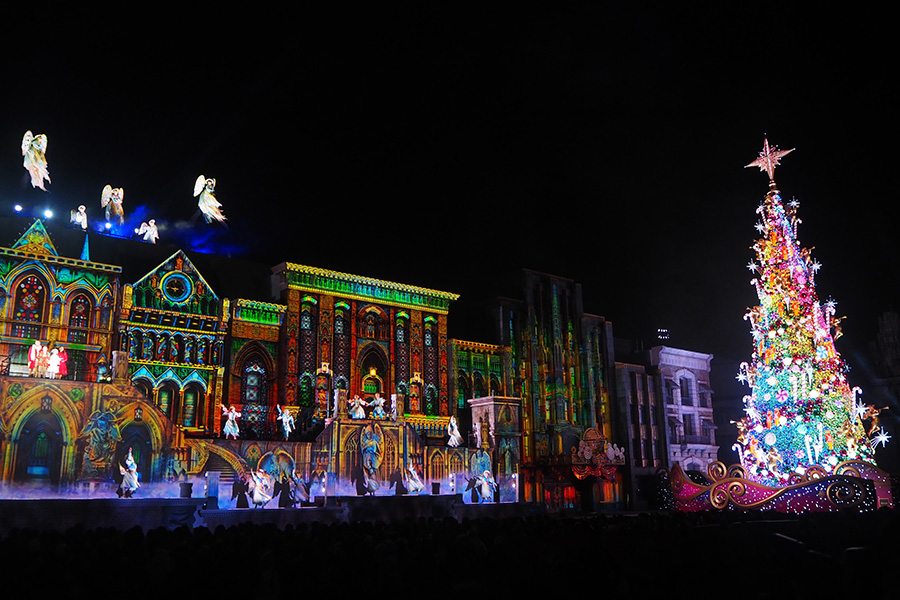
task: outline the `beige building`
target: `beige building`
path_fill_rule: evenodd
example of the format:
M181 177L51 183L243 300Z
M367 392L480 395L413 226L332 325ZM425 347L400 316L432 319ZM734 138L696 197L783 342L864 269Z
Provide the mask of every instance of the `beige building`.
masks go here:
M696 470L706 473L708 465L717 460L718 446L716 442L716 428L713 417L712 392L710 385L710 363L714 355L664 346L657 346L650 349L650 364L657 369L662 381L662 391L665 401L669 467L677 463L686 471Z

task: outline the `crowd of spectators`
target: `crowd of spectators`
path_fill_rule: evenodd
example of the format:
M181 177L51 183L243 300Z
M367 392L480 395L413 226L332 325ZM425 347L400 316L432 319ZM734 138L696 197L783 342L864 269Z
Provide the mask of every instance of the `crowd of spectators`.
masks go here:
M259 524L150 530L76 527L63 531L11 530L0 538L0 560L7 582L5 590L44 593L64 592L66 599L116 597L198 597L295 598L332 593L357 597L389 595L445 598L485 594L504 598L512 594L567 596L587 593L601 597L663 597L818 598L846 593L863 594L867 599L893 597L900 589L891 570L897 565L900 524L896 510L882 509L873 513L791 515L729 512L556 515L458 520L451 518L324 524L315 522L282 528Z

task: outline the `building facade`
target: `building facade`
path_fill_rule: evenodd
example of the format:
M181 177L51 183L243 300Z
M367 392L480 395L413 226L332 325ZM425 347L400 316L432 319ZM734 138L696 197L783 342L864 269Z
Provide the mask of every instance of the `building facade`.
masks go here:
M713 414L712 391L709 378L711 361L714 355L664 346L657 346L650 349L650 365L657 370L661 379L661 390L665 400L669 466L678 463L684 471L696 470L705 474L709 464L718 460L718 446L716 442L716 427Z

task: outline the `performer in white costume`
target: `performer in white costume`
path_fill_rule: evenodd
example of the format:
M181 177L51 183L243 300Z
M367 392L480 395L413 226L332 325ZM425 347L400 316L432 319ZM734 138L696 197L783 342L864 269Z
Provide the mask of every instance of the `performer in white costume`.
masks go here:
M233 439L239 439L240 433L237 423L237 419L241 418L241 413L236 412L234 406L227 408L223 405L221 405L223 415L227 417L227 421L223 429L223 434L227 440L229 436Z
M447 427L447 431L449 438L448 445L452 447L459 447L463 441L462 437L459 432L457 421L455 416L451 416Z
M291 433L295 428L295 422L294 417L290 409L286 407L283 410L277 403L276 406L279 416L275 420L281 420L283 428L285 440L288 440Z
M126 498L131 498L140 485L137 474L137 466L133 457L132 448L130 448L124 464L119 467L121 473L123 477L120 487L120 494Z

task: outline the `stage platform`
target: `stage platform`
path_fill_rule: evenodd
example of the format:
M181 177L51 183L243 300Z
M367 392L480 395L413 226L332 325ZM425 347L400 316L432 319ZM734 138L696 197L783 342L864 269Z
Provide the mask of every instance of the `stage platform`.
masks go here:
M145 531L160 527L172 529L181 526L214 528L220 525L227 527L243 523L270 524L280 527L316 522L330 524L344 522L388 522L409 519L437 519L452 518L458 520L486 518L507 518L541 513L543 508L530 503L480 504L464 504L460 495L417 496L331 497L308 506L293 508L205 509L213 503L204 498L150 498L30 499L0 499L0 536L15 528L64 531L77 525L89 529L111 527L126 530L138 525Z

